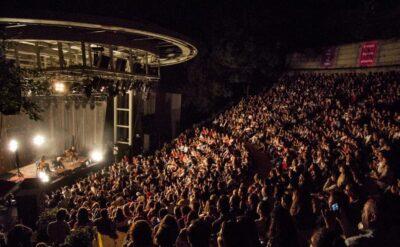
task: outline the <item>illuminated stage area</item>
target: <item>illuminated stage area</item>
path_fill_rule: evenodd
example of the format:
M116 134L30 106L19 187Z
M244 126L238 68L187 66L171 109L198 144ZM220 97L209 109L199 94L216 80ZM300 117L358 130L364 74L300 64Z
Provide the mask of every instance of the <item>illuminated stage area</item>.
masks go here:
M35 163L31 163L20 168L20 172L23 176L18 176L18 172L17 169L12 170L2 176L3 177L7 177L7 180L13 182L20 182L25 179L34 178L40 178L40 171ZM48 175L50 179L49 181L53 181L53 180L58 178L69 174L76 169L84 165L86 166L87 158L83 157L79 157L77 161L63 161L62 163L65 168L55 169L54 167L50 167L50 172ZM45 160L50 165L52 160Z

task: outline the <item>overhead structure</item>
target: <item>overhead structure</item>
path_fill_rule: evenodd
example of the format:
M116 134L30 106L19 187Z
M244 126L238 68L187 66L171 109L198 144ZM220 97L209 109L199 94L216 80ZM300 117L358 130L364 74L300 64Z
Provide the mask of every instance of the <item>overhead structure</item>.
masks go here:
M25 78L40 81L48 81L52 86L52 97L67 96L75 100L80 97L93 102L97 99L104 100L104 95L114 96L114 143L132 145L134 137L139 131L134 128L139 118L135 118L138 106L134 106L134 97L138 91L145 102L154 84L160 79L160 67L173 65L185 62L195 57L198 52L195 46L183 36L157 26L138 20L122 20L99 17L59 13L53 13L15 12L0 8L0 38L6 41L5 59L13 62L15 66L20 68ZM26 91L25 96L30 94Z
M156 80L160 77L159 66L166 66L181 63L189 60L196 56L197 50L186 38L156 26L138 21L117 20L100 17L73 15L54 13L19 13L5 12L0 11L0 28L7 43L6 52L6 59L14 60L16 65L22 68L38 70L50 75L64 75L75 79L81 76L96 76L100 75L110 79L121 78L135 78Z

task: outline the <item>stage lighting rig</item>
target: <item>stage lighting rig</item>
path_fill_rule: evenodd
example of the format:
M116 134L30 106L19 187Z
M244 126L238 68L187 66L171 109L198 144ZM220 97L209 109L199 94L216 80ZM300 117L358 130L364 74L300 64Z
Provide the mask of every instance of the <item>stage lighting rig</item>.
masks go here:
M42 171L41 170L38 174L39 179L44 183L46 183L50 181L50 177L49 176L46 172Z
M38 145L38 147L43 145L45 141L45 140L44 136L40 135L37 135L33 137L33 142L37 147Z
M100 162L102 161L104 157L103 158L103 154L102 152L98 150L93 150L95 151L92 151L90 155L91 161L96 162Z
M14 153L15 155L15 165L17 169L17 176L19 177L23 177L23 175L20 170L20 166L18 150L18 142L14 139L12 139L9 143L8 147L10 151Z
M10 141L8 146L10 151L12 152L16 152L18 149L18 143L17 141L13 139L13 140Z
M61 82L55 82L53 85L53 90L57 93L61 93L61 94L66 92L66 87L65 83Z

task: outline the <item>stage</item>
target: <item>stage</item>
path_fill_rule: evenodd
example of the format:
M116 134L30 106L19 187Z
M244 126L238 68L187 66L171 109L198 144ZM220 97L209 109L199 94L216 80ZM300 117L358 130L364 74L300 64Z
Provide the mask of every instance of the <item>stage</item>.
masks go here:
M105 167L108 162L89 162L88 158L80 156L76 162L63 162L65 169L60 169L56 171L51 167L49 175L49 180L46 182L39 180L39 171L37 171L35 162L20 168L20 171L24 177L18 177L16 169L4 174L0 174L0 198L4 197L11 193L16 193L21 190L27 189L24 184L29 184L36 183L42 192L55 190L61 187L73 184L76 180L84 177L93 172L95 172ZM32 188L32 185L27 187Z
M7 173L0 175L0 178L2 178L11 182L21 182L25 179L33 178L37 178L38 176L38 172L37 167L35 163L31 163L31 164L21 167L20 170L23 176L18 178L17 173L17 169L12 170ZM59 169L55 170L55 169L51 167L51 173L48 175L53 179L55 179L71 172L78 168L88 160L86 157L80 157L75 161L63 161L63 166L64 164L65 169ZM51 164L51 160L46 160L47 163Z
M39 172L36 167L35 163L30 164L20 168L20 172L24 175L18 178L16 169L0 175L0 223L6 225L10 223L15 216L12 216L12 210L17 209L20 218L31 219L31 211L23 208L26 204L26 200L31 200L30 203L37 206L37 212L40 213L40 209L43 202L43 197L45 194L65 186L69 186L82 178L87 177L90 173L98 171L105 167L108 162L89 162L88 158L80 156L76 162L63 162L65 169L54 170L52 166L50 167L49 180L45 182L38 178ZM38 216L38 213L31 222L25 221L24 224L34 227ZM9 201L3 200L10 195L16 200L10 204L5 203Z

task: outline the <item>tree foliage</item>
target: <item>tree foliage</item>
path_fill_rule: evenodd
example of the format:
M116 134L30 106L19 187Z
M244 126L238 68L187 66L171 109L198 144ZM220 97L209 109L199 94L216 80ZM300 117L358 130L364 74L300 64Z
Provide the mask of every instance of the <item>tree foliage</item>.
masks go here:
M21 112L28 114L29 118L36 121L40 119L40 114L43 110L33 99L30 95L39 95L48 94L49 90L49 86L48 82L42 82L24 78L21 69L16 67L13 62L5 59L5 42L3 39L0 49L0 113L7 115L12 115Z
M219 25L206 30L211 33L201 43L199 55L187 67L187 82L180 85L178 87L184 96L183 106L184 110L184 115L189 113L191 119L196 118L201 119L211 115L220 111L249 93L255 93L263 87L268 87L273 81L272 77L284 68L286 51L284 46L281 45L278 40L270 37L264 37L260 32L259 25L252 25L255 21L251 15L232 19L227 18L219 21Z

